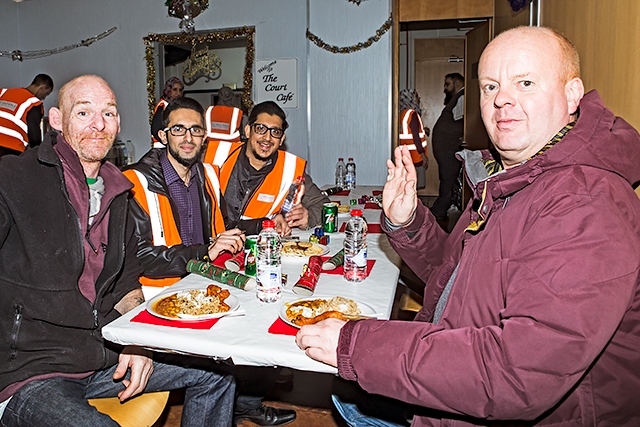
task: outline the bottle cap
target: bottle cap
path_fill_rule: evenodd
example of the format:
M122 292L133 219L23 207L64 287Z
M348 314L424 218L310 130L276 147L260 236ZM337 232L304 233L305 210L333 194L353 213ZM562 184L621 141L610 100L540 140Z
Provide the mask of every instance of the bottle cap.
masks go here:
M353 161L353 159L354 158L350 157L349 156L348 161Z
M351 216L360 216L361 218L362 214L363 214L361 209L352 209L351 212Z
M344 160L341 156L338 160L339 161L343 161Z
M275 228L275 222L272 220L263 220L262 224L262 228Z

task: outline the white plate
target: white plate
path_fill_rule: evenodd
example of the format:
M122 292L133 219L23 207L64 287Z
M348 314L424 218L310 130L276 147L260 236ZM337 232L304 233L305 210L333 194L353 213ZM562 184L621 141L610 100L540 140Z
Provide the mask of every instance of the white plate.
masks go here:
M164 292L157 295L149 301L147 303L146 308L149 313L155 316L166 320L181 321L198 321L223 317L233 312L239 308L240 304L238 298L233 295L229 295L224 301L230 308L228 311L197 316L184 314L177 318L166 316L156 312L155 309L157 302L165 298L178 293L191 290L206 291L206 288L196 288L194 289L188 289L170 292Z
M321 248L323 252L314 256L321 256L326 255L329 251L329 247L324 245L316 244L318 243L312 243L315 245ZM282 254L283 257L292 258L307 258L310 256L304 255L300 255L286 254L283 251Z
M286 302L282 304L279 310L279 316L283 321L289 325L297 328L301 327L291 322L286 313L287 303L291 304L296 303L300 301L305 301L309 300L322 299L328 300L332 298L331 296L319 296L315 297L302 298L292 301ZM369 316L376 317L376 313L374 309L369 305L356 300L354 300L358 306L363 316Z

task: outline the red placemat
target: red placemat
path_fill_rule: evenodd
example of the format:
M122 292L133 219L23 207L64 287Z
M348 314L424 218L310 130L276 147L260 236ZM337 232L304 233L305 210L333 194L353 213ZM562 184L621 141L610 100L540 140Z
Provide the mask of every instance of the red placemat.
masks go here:
M162 319L152 315L147 310L143 310L131 319L131 322L135 322L156 325L180 328L197 329L203 329L201 330L209 329L218 322L219 318L210 319L195 321L188 321L176 320L174 321Z
M384 192L381 190L373 190L372 193L373 196L381 195Z
M299 329L288 324L278 317L269 328L268 332L272 334L277 334L295 336Z
M367 224L368 226L368 233L373 234L379 234L383 233L383 232L379 224ZM339 232L344 232L346 227L346 222L344 222L341 226L339 230Z
M343 190L341 191L332 195L336 196L348 196L350 194L350 190Z
M343 275L344 271L343 266L339 266L332 270L322 270L322 274L330 274ZM368 277L376 261L376 260L367 259L367 277ZM321 256L323 263L327 261L331 257L322 257Z
M379 210L382 209L377 203L371 202L366 202L364 206L364 209L375 209Z

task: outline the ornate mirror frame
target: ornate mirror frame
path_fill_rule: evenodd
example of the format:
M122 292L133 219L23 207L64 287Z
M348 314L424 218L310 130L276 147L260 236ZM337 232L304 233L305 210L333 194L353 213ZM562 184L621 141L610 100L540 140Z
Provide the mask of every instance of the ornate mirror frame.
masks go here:
M252 96L253 72L253 66L255 58L255 50L254 43L255 27L245 27L230 29L209 31L198 33L192 35L186 34L159 34L151 33L147 36L143 38L145 45L145 57L147 65L147 82L149 117L150 124L153 117L153 112L157 102L155 97L156 89L156 76L154 48L154 43L166 44L205 43L243 38L246 39L245 63L243 81L242 103L246 110L250 110L253 105Z

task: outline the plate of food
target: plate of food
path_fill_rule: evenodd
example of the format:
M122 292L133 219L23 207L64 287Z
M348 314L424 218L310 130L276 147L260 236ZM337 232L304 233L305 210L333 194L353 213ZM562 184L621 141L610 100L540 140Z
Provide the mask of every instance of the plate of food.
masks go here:
M285 323L295 327L300 327L306 325L313 324L328 318L336 318L344 320L356 320L370 318L375 318L377 314L373 308L367 304L343 297L339 296L333 297L316 297L304 298L285 303L280 307L279 316Z
M297 241L285 241L282 246L281 255L287 257L300 257L319 256L327 254L329 252L329 248L327 246L316 244L311 242Z
M238 309L239 305L239 300L234 296L229 294L229 290L223 289L219 286L212 284L206 288L190 289L158 294L147 303L146 309L153 315L160 318L168 320L197 321L222 317L229 314Z

